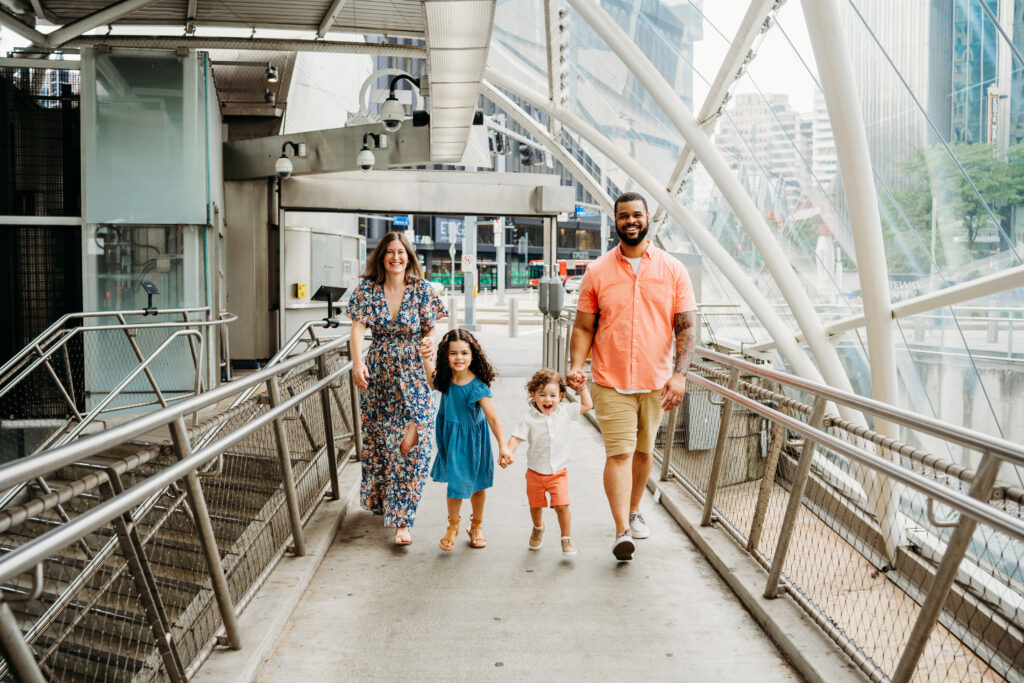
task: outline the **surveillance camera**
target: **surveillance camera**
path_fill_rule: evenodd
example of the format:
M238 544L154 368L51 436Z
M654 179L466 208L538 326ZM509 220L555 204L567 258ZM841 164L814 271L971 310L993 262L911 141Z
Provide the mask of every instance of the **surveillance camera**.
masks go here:
M366 146L364 146L357 156L356 162L362 171L367 171L371 170L375 163L375 157L372 151Z
M293 165L289 158L286 155L282 154L275 163L275 173L282 179L287 179L293 171Z
M397 131L401 126L405 113L403 107L393 95L385 100L380 109L380 117L386 131L391 132Z

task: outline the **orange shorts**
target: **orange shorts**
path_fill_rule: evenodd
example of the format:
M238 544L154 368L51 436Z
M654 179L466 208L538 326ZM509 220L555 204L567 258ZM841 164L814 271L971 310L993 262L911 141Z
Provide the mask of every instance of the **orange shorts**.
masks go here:
M549 475L540 473L528 468L526 472L526 484L529 507L534 508L549 507L547 494L550 495L550 507L562 505L569 505L569 500L567 480L567 472L565 468L554 474Z

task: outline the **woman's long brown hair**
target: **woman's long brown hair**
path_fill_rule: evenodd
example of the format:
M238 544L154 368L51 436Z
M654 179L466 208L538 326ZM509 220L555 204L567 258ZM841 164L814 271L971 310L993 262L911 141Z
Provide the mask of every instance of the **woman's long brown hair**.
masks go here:
M405 274L405 283L408 284L412 279L423 279L423 272L415 251L409 242L404 233L392 231L385 234L380 240L367 260L366 268L361 277L372 281L376 284L383 284L386 274L383 263L387 249L391 242L397 240L401 242L407 253L408 259Z

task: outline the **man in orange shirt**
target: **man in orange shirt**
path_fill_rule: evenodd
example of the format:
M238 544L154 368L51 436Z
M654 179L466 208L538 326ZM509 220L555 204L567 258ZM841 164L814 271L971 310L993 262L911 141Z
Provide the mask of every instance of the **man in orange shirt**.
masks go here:
M683 264L646 240L650 215L643 195L626 192L615 201L615 227L621 243L589 266L582 281L570 345L571 367L567 375L568 384L578 391L585 385L584 361L592 352L593 398L596 416L600 424L607 457L604 472L604 485L617 531L612 553L620 562L632 559L635 539L648 538L649 530L639 508L651 467L653 445L664 412L681 404L685 388L685 380L696 343L696 307L689 277Z

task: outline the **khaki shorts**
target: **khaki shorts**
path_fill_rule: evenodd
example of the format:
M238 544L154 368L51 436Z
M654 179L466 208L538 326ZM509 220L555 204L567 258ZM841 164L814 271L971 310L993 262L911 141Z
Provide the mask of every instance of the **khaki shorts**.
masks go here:
M614 389L593 383L591 387L596 417L600 425L606 453L610 457L635 452L651 453L654 447L655 439L662 420L661 389L635 394L621 394Z

